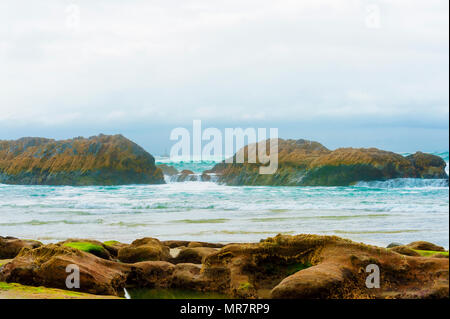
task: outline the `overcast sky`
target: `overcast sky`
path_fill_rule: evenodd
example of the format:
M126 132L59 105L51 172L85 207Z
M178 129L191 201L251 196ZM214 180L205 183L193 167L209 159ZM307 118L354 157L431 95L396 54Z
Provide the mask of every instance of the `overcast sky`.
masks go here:
M445 0L340 1L332 0L163 0L159 1L129 0L49 0L39 1L1 0L0 5L0 139L13 139L24 136L64 138L102 133L121 133L142 145L152 153L159 154L174 144L169 139L170 129L179 126L191 127L193 118L202 120L205 127L278 127L281 137L314 139L331 148L346 146L366 147L373 146L395 151L448 151L449 81L449 2Z

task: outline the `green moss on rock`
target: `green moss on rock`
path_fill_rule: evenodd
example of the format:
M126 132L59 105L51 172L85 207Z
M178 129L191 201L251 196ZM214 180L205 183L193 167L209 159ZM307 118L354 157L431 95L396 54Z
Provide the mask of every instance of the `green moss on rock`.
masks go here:
M449 257L449 252L425 250L418 250L414 249L414 251L418 253L420 255L424 257L430 257L434 255L441 255L447 257Z

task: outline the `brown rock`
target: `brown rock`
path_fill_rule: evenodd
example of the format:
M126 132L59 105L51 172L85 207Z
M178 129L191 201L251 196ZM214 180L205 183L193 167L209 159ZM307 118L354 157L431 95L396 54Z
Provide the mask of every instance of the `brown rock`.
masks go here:
M182 170L180 174L177 176L177 180L178 182L193 181L197 181L197 176L193 171L189 170Z
M440 251L442 252L446 250L442 247L429 242L423 241L416 241L407 245L409 248L417 250L421 250Z
M165 241L162 241L161 243L171 248L181 247L183 246L192 248L197 247L198 247L221 248L225 246L224 244L214 243L201 242L193 241L173 240L169 240Z
M199 290L203 290L205 289L210 290L214 290L207 278L201 275L201 266L196 264L188 263L181 263L176 265L171 280L171 287L176 288L188 289Z
M175 167L167 165L168 164L161 164L156 166L161 169L164 175L173 176L173 175L177 175L179 173L177 169Z
M162 244L158 239L146 237L146 238L139 239L132 242L132 244L126 247L119 249L118 254L118 259L123 262L130 263L134 263L144 261L166 261L171 258L170 253L169 247Z
M398 253L402 255L410 256L414 256L417 257L421 255L412 249L406 246L402 245L403 246L397 246L390 249L390 250Z
M189 246L187 245L191 242L190 241L174 240L169 240L165 241L161 241L162 244L169 247L170 248L175 248L183 246Z
M257 298L261 291L271 290L271 298L415 298L448 297L449 264L447 259L409 257L399 254L388 249L356 243L339 237L310 235L285 236L279 235L254 244L238 244L228 245L205 258L201 274L202 279L209 283L209 287L235 297ZM371 264L377 264L381 270L381 289L367 289L365 282L367 278L366 267Z
M217 248L221 248L225 246L226 245L216 243L198 242L188 242L190 243L186 246L190 248L200 247Z
M119 295L125 285L127 273L129 272L129 266L99 258L83 251L65 246L51 244L32 249L22 250L17 257L7 264L3 266L0 272L0 281L15 282L27 285L66 289L66 279L69 274L66 270L67 265L75 265L79 267L80 273L80 288L72 290L96 294L107 295Z
M156 167L154 157L138 145L121 135L100 135L87 138L77 138L57 141L50 139L27 137L12 141L0 140L0 183L10 184L45 185L115 185L138 184L165 184L162 170Z
M202 247L198 247L192 248L193 247L189 247L187 248L181 249L181 250L176 257L171 260L174 264L181 263L188 263L199 264L203 263L204 258L205 258L209 255L217 251L217 248Z
M131 270L128 276L127 281L127 285L135 286L139 287L158 288L167 288L170 284L175 267L174 265L168 262L162 261L144 261L146 262L141 262L131 265Z
M360 181L387 180L397 178L425 178L448 179L445 169L446 164L443 159L435 155L419 153L406 157L395 153L373 148L340 148L332 151L317 142L300 139L296 140L272 139L248 145L242 148L231 158L232 162L228 163L224 161L215 165L212 169L203 173L216 173L218 182L229 185L316 186L345 186L352 185ZM276 141L278 145L278 163L276 172L272 174L260 174L260 167L264 166L256 157L256 163L249 161L248 153L257 154L260 147L266 145L266 149L273 149ZM243 159L243 163L236 160Z
M0 236L0 259L7 259L16 257L22 248L37 248L43 244L39 242L34 240L23 240L13 237L4 237Z
M103 242L103 247L109 252L112 257L117 258L118 256L118 251L122 248L127 247L130 245L116 241L105 241L107 242Z

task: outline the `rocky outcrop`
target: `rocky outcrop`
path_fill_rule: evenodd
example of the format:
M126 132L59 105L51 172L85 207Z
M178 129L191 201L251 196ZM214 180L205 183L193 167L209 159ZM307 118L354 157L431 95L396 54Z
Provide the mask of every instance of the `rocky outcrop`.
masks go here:
M441 158L434 155L418 153L405 157L395 153L372 148L341 148L333 151L329 150L319 143L305 140L288 140L278 139L278 170L273 174L259 174L259 169L262 165L258 160L254 163L248 163L248 150L255 151L265 142L269 151L270 149L269 140L247 146L237 152L233 157L233 163L219 163L212 169L204 172L204 175L217 174L217 182L229 185L261 185L312 186L345 186L352 185L360 181L385 180L399 178L423 178L448 179L445 169L447 163ZM245 159L244 163L236 163L236 159L242 152Z
M0 141L0 183L9 184L54 185L111 185L134 184L160 184L165 182L161 169L155 167L155 158L139 146L121 135L100 135L88 138L77 138L58 141L50 139L28 137L13 141Z
M333 236L300 235L294 236L283 236L279 235L256 244L241 244L229 245L206 258L201 272L210 279L215 278L212 285L235 296L251 298L261 296L268 290L268 297L277 298L417 298L448 297L449 265L447 259L404 256L384 248L361 244ZM372 263L379 267L381 275L380 289L370 289L366 287L367 274L366 267Z
M19 253L22 248L36 248L42 245L39 241L31 240L23 240L13 237L4 237L0 236L0 259L7 259L16 257Z
M146 238L139 239L134 241L130 245L123 248L119 249L118 254L118 258L121 262L130 263L135 263L143 261L166 261L171 258L170 253L170 249L166 246L161 243L158 239L146 237Z
M135 241L131 246L135 248L141 247L145 253L158 250L152 248L158 247L164 251L151 255L154 260L134 263L124 263L106 260L89 253L62 244L51 244L33 248L25 248L12 260L0 267L0 281L12 282L33 286L41 286L66 289L67 265L77 265L80 270L80 288L75 291L106 295L121 295L124 287L151 288L177 288L209 292L218 292L236 298L438 298L449 298L449 260L440 256L406 256L402 253L414 251L406 246L398 246L390 249L367 245L334 236L300 235L292 236L279 235L256 243L229 244L220 249L208 248L207 254L201 257L202 265L191 262L182 262L175 264L162 260L168 258L166 251L167 247L154 238L145 238ZM367 270L369 265L376 265L380 271L380 287L375 289L367 288L366 283L369 274ZM132 250L134 258L141 259L142 254ZM183 248L187 249L197 249L205 247ZM152 246L149 250L143 246ZM426 248L420 243L419 248ZM434 248L429 244L427 248Z

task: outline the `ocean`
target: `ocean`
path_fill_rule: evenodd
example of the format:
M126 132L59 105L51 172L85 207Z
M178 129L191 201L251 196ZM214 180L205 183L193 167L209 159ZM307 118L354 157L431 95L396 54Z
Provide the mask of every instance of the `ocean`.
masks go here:
M303 233L335 235L361 242L383 246L393 242L407 243L418 240L430 241L449 249L449 188L443 180L400 179L381 182L368 182L349 187L254 187L244 186L238 187L221 185L211 182L172 182L168 179L166 185L94 186L85 187L0 185L0 235L39 240L45 243L61 241L68 238L89 238L101 240L116 240L127 243L141 237L155 237L161 240L177 239L227 243L232 242L254 242L278 234L298 234ZM179 170L188 169L198 173L213 166L216 161L171 163L168 159L157 158L157 162L173 165ZM449 152L436 153L445 159L448 168Z

